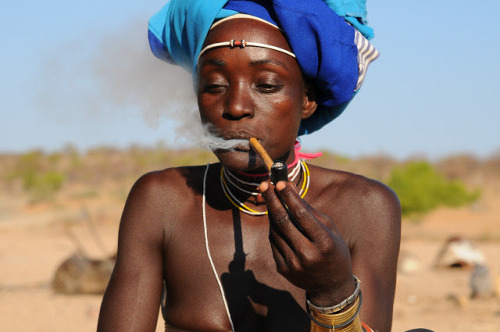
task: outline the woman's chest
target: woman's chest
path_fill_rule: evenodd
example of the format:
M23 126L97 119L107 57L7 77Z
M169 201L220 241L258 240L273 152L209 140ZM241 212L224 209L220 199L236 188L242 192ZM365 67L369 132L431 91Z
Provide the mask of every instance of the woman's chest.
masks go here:
M303 307L305 300L305 292L295 287L277 272L268 237L269 227L267 217L258 217L251 219L240 217L238 213L230 213L227 218L222 219L218 213L207 215L205 223L201 215L199 222L193 222L185 226L183 231L170 238L164 254L165 276L171 305L176 306L180 303L191 303L185 298L197 299L198 307L210 307L220 315L224 314L226 304L234 323L243 326L252 326L260 330L266 330L263 326L271 326L273 321L281 321L291 313L295 313L301 323L307 321Z
M269 241L269 222L267 216L250 218L231 211L225 212L208 213L205 221L202 215L195 213L191 219L173 231L168 237L164 250L164 264L167 277L178 274L182 274L182 281L199 280L199 276L204 276L208 280L215 277L214 270L220 278L223 274L240 275L250 272L261 282L268 284L273 287L286 287L289 283L276 272L276 266ZM241 288L245 285L243 277L241 281Z

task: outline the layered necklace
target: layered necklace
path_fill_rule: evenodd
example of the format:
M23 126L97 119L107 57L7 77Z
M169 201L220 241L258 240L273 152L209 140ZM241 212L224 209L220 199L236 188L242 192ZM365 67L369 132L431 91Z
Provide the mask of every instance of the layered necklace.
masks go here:
M237 198L231 187L243 194L247 196L250 195L256 197L260 194L257 190L249 190L248 188L257 188L260 184L260 183L245 181L223 166L221 166L220 180L221 186L225 195L232 205L239 209L243 213L254 216L268 215L268 211L259 212L249 207ZM288 181L293 182L301 172L302 184L299 194L301 198L304 198L308 190L310 182L310 174L306 163L300 158L296 164L288 175ZM242 186L246 186L247 188L243 188Z

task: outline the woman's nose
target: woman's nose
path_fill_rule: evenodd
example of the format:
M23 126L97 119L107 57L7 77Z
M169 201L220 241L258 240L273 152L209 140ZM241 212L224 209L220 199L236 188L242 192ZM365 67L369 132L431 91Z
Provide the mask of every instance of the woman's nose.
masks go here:
M229 91L227 93L227 98L225 107L223 117L230 120L236 120L241 119L246 117L250 117L250 118L254 116L254 105L251 94L251 88L246 84L242 82L237 83L229 87Z

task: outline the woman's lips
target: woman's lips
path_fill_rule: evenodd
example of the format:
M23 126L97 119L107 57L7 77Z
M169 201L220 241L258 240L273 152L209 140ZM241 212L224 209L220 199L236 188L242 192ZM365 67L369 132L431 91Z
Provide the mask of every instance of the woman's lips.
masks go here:
M246 131L229 131L231 132L226 132L221 135L222 138L229 143L234 140L234 145L228 150L232 150L241 151L247 152L251 150L249 142L250 138L255 137L257 136L252 134Z
M231 131L221 132L219 136L226 140L248 140L251 138L256 136L256 135L250 132L242 130L238 130L240 131Z

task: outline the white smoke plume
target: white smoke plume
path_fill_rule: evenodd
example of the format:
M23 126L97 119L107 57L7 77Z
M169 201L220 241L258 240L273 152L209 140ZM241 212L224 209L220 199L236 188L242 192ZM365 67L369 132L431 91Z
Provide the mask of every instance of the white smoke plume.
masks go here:
M228 149L242 143L243 139L227 141L209 134L210 131L202 127L194 94L191 75L179 67L168 64L155 58L148 46L146 23L141 20L119 30L106 33L91 33L94 40L77 40L59 47L43 64L43 81L35 91L37 105L62 118L78 113L86 114L96 122L108 112L124 112L132 108L141 110L143 118L147 125L155 129L161 120L174 121L178 124L175 130L178 144L196 145L208 149L224 148Z

